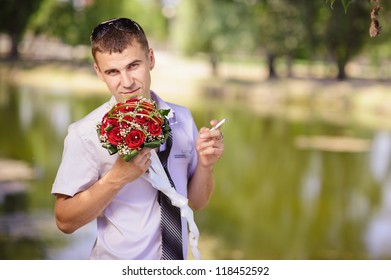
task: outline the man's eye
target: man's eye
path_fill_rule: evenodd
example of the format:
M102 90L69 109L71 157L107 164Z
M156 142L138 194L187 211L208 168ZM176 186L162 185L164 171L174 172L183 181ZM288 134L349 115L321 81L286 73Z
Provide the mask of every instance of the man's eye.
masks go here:
M118 72L114 70L111 70L106 72L108 75L114 75Z
M128 66L130 67L127 68L131 69L134 69L138 67L139 65L139 63L134 63Z

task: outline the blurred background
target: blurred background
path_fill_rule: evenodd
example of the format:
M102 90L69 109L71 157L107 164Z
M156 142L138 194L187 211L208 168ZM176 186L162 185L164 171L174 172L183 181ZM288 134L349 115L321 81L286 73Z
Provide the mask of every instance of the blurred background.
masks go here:
M204 259L386 259L391 257L391 118L391 5L389 1L347 0L324 1L302 0L130 0L0 0L0 259L86 259L94 241L95 228L93 223L71 235L65 235L56 228L53 216L54 197L49 193L62 156L63 142L69 124L81 118L108 99L109 93L104 84L94 74L89 47L89 38L92 28L102 21L115 17L131 17L143 26L155 51L156 67L152 73L152 88L166 100L190 107L198 127L208 126L211 118L228 118L224 128L226 150L224 156L215 168L216 190L208 206L195 214L201 232L200 247ZM377 17L382 29L379 35L370 37L371 13L378 3L382 6Z

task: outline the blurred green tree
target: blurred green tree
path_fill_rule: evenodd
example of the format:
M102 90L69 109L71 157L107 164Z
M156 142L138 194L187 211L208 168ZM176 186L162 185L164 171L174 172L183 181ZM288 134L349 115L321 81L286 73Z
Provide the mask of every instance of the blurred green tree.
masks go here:
M218 59L225 54L231 54L247 52L257 56L266 55L270 78L276 77L275 63L276 57L286 56L288 63L296 57L312 51L319 42L320 33L315 23L318 19L318 7L325 4L307 0L240 0L198 1L182 0L176 20L175 38L178 46L186 55L193 55L197 53L204 53L208 55L214 74L217 74ZM290 62L288 65L288 73L290 73Z
M76 1L70 0L0 0L2 5L0 31L10 35L13 43L10 57L18 57L17 45L27 26L36 34L43 34L59 38L69 45L89 44L89 36L92 29L99 22L115 17L131 17L143 26L150 39L164 42L173 30L173 40L182 52L188 55L202 53L207 55L214 75L217 75L218 64L223 56L243 53L266 58L270 79L277 76L275 62L277 58L286 57L288 74L292 60L298 58L311 60L327 53L331 54L338 67L338 79L346 78L345 65L364 48L367 41L371 7L374 2L378 5L381 0L362 0L358 1L340 0L315 1L311 0L217 0L213 1L201 0L197 1L181 0L175 14L170 15L163 12L169 1L153 0L116 1L115 5L105 0ZM381 6L390 6L385 1Z
M368 3L362 1L356 2L354 8L351 8L348 13L345 13L345 7L339 2L335 2L333 6L333 12L329 13L329 17L327 21L324 39L325 39L325 43L329 52L337 64L338 72L337 77L339 80L343 80L347 78L345 67L348 62L363 49L367 38L369 38L368 33L368 24L369 20L368 13Z
M302 44L300 46L300 51L296 51L297 58L305 59L309 61L309 65L318 57L323 53L324 47L324 40L323 36L324 32L324 28L323 27L326 10L323 3L319 1L305 0L298 0L296 1L300 11L299 21L302 25L304 31ZM308 71L311 71L311 67L309 67Z
M19 59L18 45L23 35L30 20L32 15L39 9L40 5L43 0L0 0L0 32L3 32L9 35L11 40L11 48L7 58L14 60Z
M118 0L114 3L106 0L96 0L88 2L90 5L80 6L76 6L74 1L68 0L44 0L44 5L34 19L31 28L37 33L44 34L60 38L64 42L71 45L76 45L81 44L90 45L89 37L92 30L98 23L112 18L123 17L129 17L139 22L147 32L149 31L158 38L165 38L167 26L165 18L162 14L160 1L156 0L140 1L132 1ZM145 14L149 15L148 20L145 20Z
M294 0L289 1L285 0L265 0L263 1L258 1L252 10L251 17L252 25L254 29L254 37L255 45L259 52L264 52L266 57L269 71L269 78L273 78L278 77L275 68L275 61L278 56L288 56L288 61L296 56L300 49L304 47L305 31L305 27L304 23L301 19L300 1ZM288 68L288 74L290 71L288 66Z
M123 4L124 0L117 0L115 5L108 1L100 0L92 1L89 5L81 6L76 6L74 1L68 0L59 1L57 0L44 0L42 7L35 17L31 25L31 29L37 34L43 34L59 38L65 43L72 45L85 44L89 44L89 38L91 31L95 25L104 20L115 17L122 11Z
M163 10L163 5L161 0L141 0L137 1L124 1L122 11L118 13L116 17L130 17L141 25L146 33L149 40L153 40L156 42L165 42L169 35L169 18L164 15Z
M287 74L291 75L292 60L299 58L309 60L317 58L332 57L337 66L338 72L338 80L346 78L345 65L363 49L367 41L371 7L367 1L326 1L332 4L332 11L324 2L309 0L219 0L211 2L204 0L196 1L182 0L178 10L178 15L175 20L175 37L178 46L186 55L193 55L197 53L204 53L208 55L214 74L217 74L217 63L220 57L226 54L235 54L235 52L245 52L258 56L265 56L269 72L269 78L276 78L277 74L275 62L277 58L287 57ZM350 9L347 14L347 9L352 2Z
M218 0L214 1L202 0L197 1L187 0L182 0L179 5L174 28L174 39L179 49L186 55L190 56L199 53L203 53L207 55L211 66L212 72L214 76L218 75L218 62L222 55L240 49L247 41L248 30L243 29L242 21L247 15L247 6L240 1L230 0Z

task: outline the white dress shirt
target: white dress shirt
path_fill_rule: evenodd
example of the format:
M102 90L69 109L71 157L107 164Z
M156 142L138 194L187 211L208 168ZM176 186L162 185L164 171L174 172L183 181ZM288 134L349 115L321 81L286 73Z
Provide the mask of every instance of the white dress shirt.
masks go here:
M91 253L91 259L160 259L161 252L160 206L157 200L157 190L148 182L140 177L124 186L97 219L97 238ZM97 135L96 126L102 119L103 115L116 103L113 96L109 101L93 111L82 119L70 125L64 143L64 148L62 160L51 193L72 196L87 189L105 175L112 167L118 155L109 155L108 151L102 147ZM169 120L173 136L173 145L168 160L168 167L170 175L176 186L177 192L187 197L187 187L189 179L193 174L197 163L197 154L195 150L195 142L198 132L193 119L189 110L185 107L165 102L153 92L151 92L152 99L154 99L160 109L170 109ZM187 255L188 233L186 220L182 219L183 252L185 259ZM166 148L163 144L161 149Z

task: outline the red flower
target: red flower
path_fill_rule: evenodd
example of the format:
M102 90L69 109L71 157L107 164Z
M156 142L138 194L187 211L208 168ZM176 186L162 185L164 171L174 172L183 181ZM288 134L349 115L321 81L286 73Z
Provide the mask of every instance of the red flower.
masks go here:
M156 106L154 104L147 102L144 101L144 102L139 106L143 109L147 111L152 112L156 110Z
M122 124L124 124L128 125L135 120L134 119L133 117L129 115L125 115L123 118L123 120Z
M122 104L118 105L114 112L117 114L120 112L123 113L131 112L135 110L136 106L136 104L132 104L134 103L130 104Z
M119 127L115 127L112 129L107 133L108 137L108 141L113 145L117 145L121 142L122 138L121 140L120 130Z
M149 132L151 136L159 136L162 132L162 128L160 124L154 121L150 121L148 124L148 132Z
M119 125L117 119L107 118L107 113L103 118L102 124L101 127L101 135L103 135L107 133L106 129L109 127L118 127Z
M132 130L126 135L125 140L126 145L131 149L139 149L144 142L145 140L145 136L143 132L137 129L133 129L135 130Z
M151 122L155 122L157 125L162 126L164 124L164 120L163 117L156 115L157 116L153 116L151 120Z
M145 125L149 122L150 118L149 116L149 112L145 110L143 110L139 112L138 113L135 118L136 122L141 125Z
M132 97L128 99L123 103L130 104L135 104L140 101L141 98L139 97Z

